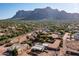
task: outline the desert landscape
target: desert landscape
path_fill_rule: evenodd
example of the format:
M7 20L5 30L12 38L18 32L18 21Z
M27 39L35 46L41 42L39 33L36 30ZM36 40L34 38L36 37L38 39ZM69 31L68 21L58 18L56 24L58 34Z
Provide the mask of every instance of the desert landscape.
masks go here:
M79 56L79 13L71 13L64 10L55 9L51 8L51 6L49 3L48 5L50 6L45 5L48 7L38 8L35 7L34 9L33 9L25 11L27 10L20 10L16 11L14 15L11 17L3 19L0 19L0 56ZM19 6L22 8L24 7L17 4L12 5L14 4L10 5L15 7L12 8L16 7L14 6L16 5L17 9ZM3 15L3 16L8 15L9 15L10 12L11 11L8 11L9 13L6 15L6 10L7 10L6 8L5 13L3 12L1 16L0 17ZM65 5L69 5L70 7L70 4L59 4L60 7ZM14 9L12 9L10 16L11 15L13 11L14 14ZM29 6L29 4L26 4L26 6ZM25 7L28 9L31 7ZM39 5L40 7L40 4L36 4ZM56 6L58 6L57 3ZM65 7L66 9L68 8L66 7ZM4 10L3 8L2 12ZM6 5L8 5L7 3ZM55 4L51 4L53 5ZM9 7L11 8L13 7Z

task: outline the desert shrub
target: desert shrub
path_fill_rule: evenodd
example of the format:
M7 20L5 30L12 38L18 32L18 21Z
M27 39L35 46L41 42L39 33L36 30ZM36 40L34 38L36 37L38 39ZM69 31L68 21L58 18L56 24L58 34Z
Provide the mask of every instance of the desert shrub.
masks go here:
M12 51L12 56L17 56L18 54L17 49L15 47Z

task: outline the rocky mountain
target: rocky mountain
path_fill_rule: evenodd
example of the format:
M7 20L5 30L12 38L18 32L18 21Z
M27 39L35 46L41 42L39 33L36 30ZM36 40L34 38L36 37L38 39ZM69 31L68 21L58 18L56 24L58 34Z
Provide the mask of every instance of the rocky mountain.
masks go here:
M17 14L13 16L12 19L19 19L30 20L34 20L47 19L69 19L67 20L72 19L79 19L79 13L68 13L65 11L64 10L60 11L57 9L53 9L49 7L45 7L47 8L39 8L35 9L32 11L28 11L20 10L15 13Z

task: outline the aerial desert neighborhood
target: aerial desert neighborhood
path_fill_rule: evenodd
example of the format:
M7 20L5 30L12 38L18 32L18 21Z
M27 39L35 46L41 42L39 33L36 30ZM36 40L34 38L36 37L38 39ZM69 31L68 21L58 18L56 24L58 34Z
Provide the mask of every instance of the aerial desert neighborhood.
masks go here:
M43 4L45 3L39 4L40 3L35 4L31 3L27 4L26 2L26 4L20 3L10 3L12 4L7 3L4 3L0 4L0 10L1 8L0 13L0 56L79 56L79 7L75 7L78 6L79 6L79 4L77 3L73 4L69 3L64 3L62 4L63 3L54 4L56 3L48 4ZM73 8L77 8L77 10L75 9Z

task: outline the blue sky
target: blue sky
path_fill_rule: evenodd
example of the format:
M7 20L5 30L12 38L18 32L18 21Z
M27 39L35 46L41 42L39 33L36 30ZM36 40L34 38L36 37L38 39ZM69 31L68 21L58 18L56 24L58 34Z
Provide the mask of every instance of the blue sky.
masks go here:
M49 3L0 3L0 19L4 19L9 18L16 14L17 11L20 10L32 10L36 8L44 8L49 6L50 7L53 9L65 10L66 12L75 13L79 13L79 3L51 3L53 4Z

